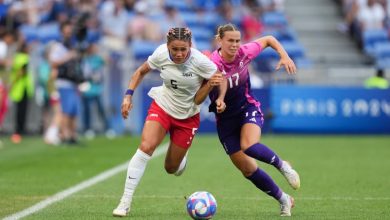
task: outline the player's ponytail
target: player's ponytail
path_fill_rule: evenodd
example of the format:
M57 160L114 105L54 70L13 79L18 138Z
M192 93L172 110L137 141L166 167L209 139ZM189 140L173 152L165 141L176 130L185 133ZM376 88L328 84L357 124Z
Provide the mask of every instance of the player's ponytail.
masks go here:
M191 43L192 35L191 30L188 28L182 28L176 27L170 29L167 34L167 41L168 45L171 41L175 40L179 40Z
M218 39L222 39L224 36L226 31L238 31L237 27L233 24L231 23L227 23L229 24L221 25L219 26L217 30L217 35L215 35L215 38Z

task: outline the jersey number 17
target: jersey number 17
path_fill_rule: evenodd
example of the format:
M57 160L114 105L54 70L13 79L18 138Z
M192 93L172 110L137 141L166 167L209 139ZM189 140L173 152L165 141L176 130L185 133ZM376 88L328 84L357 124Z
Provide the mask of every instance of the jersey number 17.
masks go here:
M231 75L228 79L229 84L229 88L233 88L234 86L238 86L239 78L239 73L235 73Z

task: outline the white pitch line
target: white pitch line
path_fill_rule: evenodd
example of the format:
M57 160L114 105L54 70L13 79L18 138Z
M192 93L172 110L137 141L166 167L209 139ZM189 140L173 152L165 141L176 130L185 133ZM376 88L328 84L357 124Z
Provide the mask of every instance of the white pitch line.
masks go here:
M113 176L122 171L127 170L128 165L129 161L124 163L109 170L103 172L94 177L93 177L78 184L56 194L32 206L14 214L7 216L2 220L13 220L20 219L27 216L39 211L56 202L63 200L71 195L89 187L94 185L107 179ZM152 157L153 158L157 157L165 153L170 143L165 143L157 148Z
M390 197L294 197L296 200L301 201L310 201L314 200L319 201L329 201L333 200L338 201L360 201L364 200L373 201L385 201L390 200ZM185 196L183 195L178 195L174 196L170 195L136 195L132 198L153 199L173 199L182 198ZM272 200L272 198L270 197L245 197L225 196L221 196L220 198L231 200L250 200L261 201ZM99 195L81 195L76 197L80 198L100 198L103 196ZM115 198L115 196L106 196L103 198Z

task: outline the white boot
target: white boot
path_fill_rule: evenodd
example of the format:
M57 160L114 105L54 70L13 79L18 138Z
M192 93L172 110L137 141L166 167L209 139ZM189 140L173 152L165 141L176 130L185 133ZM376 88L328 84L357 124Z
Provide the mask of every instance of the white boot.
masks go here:
M291 210L294 206L294 198L290 196L287 194L283 193L282 197L283 196L284 197L280 203L281 211L280 216L291 216Z
M113 216L118 217L123 217L127 216L130 211L131 203L131 199L126 199L122 197L119 204L118 205L113 211Z
M279 170L286 179L290 185L294 190L296 190L300 188L300 179L299 175L291 166L288 162L284 161L283 160L281 169Z

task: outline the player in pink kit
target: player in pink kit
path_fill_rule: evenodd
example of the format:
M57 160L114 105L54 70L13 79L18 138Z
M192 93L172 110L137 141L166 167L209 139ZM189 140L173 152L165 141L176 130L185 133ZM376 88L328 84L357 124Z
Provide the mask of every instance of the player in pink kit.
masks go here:
M186 166L186 156L200 123L199 115L201 102L205 99L213 87L221 85L221 96L216 103L217 109L221 108L226 85L223 79L222 73L218 72L215 64L199 51L191 47L191 40L192 36L191 31L187 28L171 28L167 35L167 43L159 46L147 60L134 73L129 83L128 88L124 96L121 108L122 115L125 120L128 116L128 112L132 109L132 96L134 91L141 82L145 75L154 70L158 70L163 81L161 86L152 88L148 94L153 100L148 112L143 129L141 142L136 152L129 162L123 195L118 206L113 211L113 216L122 217L129 214L134 192L145 171L146 166L154 151L163 140L168 132L170 133L170 141L165 160L165 170L170 174L181 175Z
M210 92L209 96L212 104L210 105L209 110L215 113L217 122L217 129L220 141L233 163L242 173L245 177L249 180L258 188L280 202L281 208L281 216L290 216L294 201L292 197L282 191L274 182L268 174L258 168L256 160L261 161L274 166L283 174L294 190L300 188L300 181L298 173L286 162L282 160L273 151L263 144L259 143L261 135L261 128L264 122L263 115L260 108L260 102L252 95L248 67L251 61L264 49L269 46L278 52L280 59L276 69L284 67L289 74L296 74L296 68L294 63L290 58L280 43L273 36L265 36L246 44L240 45L241 35L237 28L231 24L227 24L219 27L216 37L219 42L221 47L212 53L211 58L221 72L225 73L228 82L226 95L224 99L226 107L221 114L217 109L214 102L218 97L218 91L214 89Z

